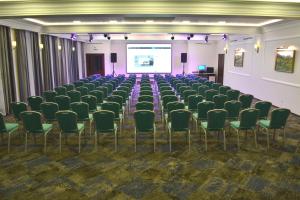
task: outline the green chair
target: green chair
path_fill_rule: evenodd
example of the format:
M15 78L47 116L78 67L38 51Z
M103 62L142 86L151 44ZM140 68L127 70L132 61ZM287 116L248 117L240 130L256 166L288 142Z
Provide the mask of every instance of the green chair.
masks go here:
M115 116L114 120L119 122L120 135L122 132L122 128L124 119L124 115L121 113L120 112L120 104L116 102L107 102L102 104L102 108L100 109L105 110L111 111L115 113Z
M113 84L107 83L106 83L102 85L103 87L107 88L107 94L110 95L111 95L111 94L113 90Z
M72 91L68 91L67 94L70 98L70 101L71 103L76 102L80 102L81 100L81 93L79 91L75 90L70 90Z
M192 95L188 97L188 105L186 109L190 110L192 113L197 111L197 107L198 103L202 102L204 98L203 96L199 95Z
M99 137L97 137L99 133L103 134L108 133L114 133L115 137L115 151L117 151L118 137L118 135L117 130L118 130L117 126L114 121L115 117L115 113L111 111L106 110L102 110L93 113L94 122L95 130L95 150L97 150L98 145L97 138Z
M168 112L167 111L167 104L170 102L178 101L178 97L174 95L166 95L162 97L161 113L162 120L164 121L164 113Z
M150 102L142 101L143 102L138 102L136 105L136 110L146 110L153 111L154 109L154 104Z
M41 107L40 106L43 101L43 98L39 96L30 96L32 97L28 97L28 103L32 111L36 111L39 112L41 111Z
M205 93L205 97L206 101L213 101L213 97L216 95L218 95L218 91L213 89L208 89L210 90L206 90Z
M169 119L167 118L171 115L170 114L173 110L184 109L185 109L185 107L184 103L176 101L172 102L169 102L167 105L167 114L166 112L164 117L165 121L165 124L167 124Z
M81 97L82 102L84 102L88 104L89 106L89 112L91 113L96 111L97 109L97 98L95 96L91 95L86 95Z
M205 97L205 93L208 89L209 91L209 87L205 85L202 85L198 87L198 95L200 95L204 97Z
M215 109L223 109L224 107L224 105L227 100L227 96L222 94L217 95L213 96L213 101L215 104Z
M55 102L55 96L57 96L57 93L54 91L45 91L44 93L43 91L43 96L46 102Z
M250 108L251 106L252 101L253 99L253 95L247 94L243 94L239 96L239 100L241 103L241 109L243 109Z
M41 104L41 111L43 115L47 122L51 122L56 121L56 112L60 111L59 110L58 104L57 103L49 102L45 102Z
M202 122L201 124L201 128L203 129L205 136L205 149L207 152L207 134L212 131L222 131L224 139L223 138L224 145L224 149L226 152L226 142L225 127L225 123L226 119L227 111L223 109L214 109L207 112L207 122Z
M95 89L95 84L91 83L84 83L83 86L84 87L88 88L88 92L89 92Z
M13 114L16 121L19 122L21 121L20 113L24 112L22 111L27 111L27 105L25 103L21 102L12 102L11 105Z
M19 126L17 123L5 123L3 114L1 112L0 114L0 135L3 136L4 134L8 134L8 153L10 153L10 148L11 134L12 134L18 130Z
M92 90L94 91L89 92L89 94L95 96L97 99L97 105L101 106L102 102L103 104L103 98L104 100L103 96L104 96L102 91L96 90Z
M254 107L260 111L259 114L259 119L267 119L267 118L269 114L270 108L271 110L272 103L267 101L259 101L257 102L256 102Z
M128 102L129 104L129 93L128 95L127 91L121 90L115 90L117 91L113 91L112 94L113 95L117 95L122 97L123 99L123 105L126 106L128 105L129 107Z
M170 153L172 150L172 134L175 132L186 132L188 137L189 150L190 152L190 128L191 112L187 110L183 109L178 109L180 110L174 110L171 112L170 113L170 120L168 124L169 142L169 147Z
M163 96L169 95L173 95L174 97L175 93L175 92L171 90L165 90L161 92L160 93L161 98L162 100Z
M63 87L65 87L68 93L68 91L71 91L75 89L75 85L73 84L64 84Z
M276 130L278 129L282 129L283 131L283 142L285 142L285 128L287 121L288 118L290 114L290 110L288 109L282 108L278 108L271 111L271 119L269 120L259 120L258 124L262 129L266 131L267 137L267 146L269 150L269 130L272 129L273 131L273 139L275 139Z
M140 91L139 95L142 96L146 95L151 96L153 96L153 92L152 91L144 90L142 91Z
M193 90L185 90L183 93L183 99L185 104L188 105L188 100L189 96L193 95L197 95L197 92Z
M140 91L152 91L152 88L149 86L144 86L140 88Z
M123 105L123 97L122 97L118 95L112 95L107 98L108 102L115 102L119 104L119 113L123 114L123 117L125 117L125 107Z
M88 95L89 90L88 89L87 87L81 86L79 87L77 87L76 90L80 92L81 96Z
M61 86L54 88L58 96L59 95L66 95L67 89L65 87Z
M245 131L249 130L253 132L255 139L255 145L257 148L257 144L256 129L257 121L259 114L259 110L251 108L247 109L245 109L240 112L240 114L239 121L231 121L230 123L230 127L231 127L236 131L237 135L237 144L238 150L240 149L239 134L240 131Z
M215 107L215 103L210 101L204 101L206 102L202 102L198 103L197 108L197 112L195 113L193 113L193 118L195 122L196 128L196 132L198 132L198 128L199 122L207 121L207 115L208 111L213 110Z
M73 133L78 134L78 142L79 148L78 146L78 151L80 154L81 146L81 135L85 128L84 123L77 123L77 115L75 112L71 111L60 111L56 113L56 117L58 121L59 125L60 132L59 133L59 148L60 154L62 149L61 140L62 134L66 136L66 140L67 138L67 136Z
M35 139L36 134L37 135L43 135L44 137L44 152L46 153L47 140L47 136L49 132L53 129L53 125L51 124L42 124L42 120L41 115L39 112L33 111L25 111L20 114L20 115L22 119L25 132L25 152L27 152L27 138L28 134L33 134Z
M89 129L90 127L89 134L91 135L92 126L93 118L92 114L89 114L89 104L85 102L73 102L75 103L71 103L71 110L77 114L77 121L82 122L88 122L89 124Z
M76 88L79 87L83 86L84 82L82 81L78 81L74 82L74 84Z
M140 133L146 133L150 132L153 133L153 142L154 142L153 146L153 150L155 153L156 139L156 135L155 118L155 114L153 111L145 110L141 110L134 112L135 130L135 153L137 149L137 134Z
M163 86L159 88L160 93L164 91L172 91L172 88L168 85L164 86Z
M215 91L219 91L219 89L222 85L219 83L213 83L212 85L212 89L217 90Z
M192 90L193 89L189 86L181 86L179 89L178 95L180 95L181 99L184 99L184 95L183 97L184 92L188 90Z
M219 89L219 94L221 94L226 95L227 91L231 89L229 86L220 86Z
M227 112L227 119L230 121L234 121L238 120L239 115L241 108L241 104L240 102L235 100L233 100L225 102L224 107L224 108Z
M100 86L95 89L98 90L102 92L103 94L103 99L106 99L108 96L108 89L106 87Z
M228 101L234 100L238 100L240 93L241 92L237 90L233 90L231 89L227 91L226 94L228 98Z
M59 106L59 110L69 110L70 108L70 97L64 95L60 95L55 97L55 101L58 105Z
M139 96L138 98L138 102L146 101L149 102L153 103L154 99L154 97L149 95L142 95L144 96Z
M192 85L192 89L198 93L198 87L202 85L201 83L193 83Z

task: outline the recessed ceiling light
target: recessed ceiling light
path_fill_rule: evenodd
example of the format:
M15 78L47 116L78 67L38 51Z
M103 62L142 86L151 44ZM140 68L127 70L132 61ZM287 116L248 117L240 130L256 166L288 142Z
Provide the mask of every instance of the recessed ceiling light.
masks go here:
M192 22L189 22L191 21L186 20L181 22L187 24Z
M82 22L78 20L74 20L73 23L78 24Z
M146 23L153 23L155 21L153 20L146 20Z
M108 22L113 23L118 23L118 21L116 20L111 20Z
M226 24L226 21L218 21L219 24Z

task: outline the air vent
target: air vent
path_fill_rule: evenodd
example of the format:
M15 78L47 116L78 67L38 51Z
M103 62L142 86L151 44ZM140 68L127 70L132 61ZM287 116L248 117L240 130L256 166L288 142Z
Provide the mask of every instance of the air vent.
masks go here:
M249 40L254 38L252 37L245 37L247 38L243 38L243 40Z

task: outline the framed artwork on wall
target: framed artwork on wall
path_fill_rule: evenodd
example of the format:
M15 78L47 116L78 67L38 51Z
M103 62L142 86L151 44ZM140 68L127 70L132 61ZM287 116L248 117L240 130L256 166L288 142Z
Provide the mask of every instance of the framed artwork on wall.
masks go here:
M234 66L237 67L243 67L244 55L244 51L241 49L236 49L234 55Z
M281 72L292 73L294 72L295 54L295 50L286 48L277 48L276 51L275 69L275 71Z

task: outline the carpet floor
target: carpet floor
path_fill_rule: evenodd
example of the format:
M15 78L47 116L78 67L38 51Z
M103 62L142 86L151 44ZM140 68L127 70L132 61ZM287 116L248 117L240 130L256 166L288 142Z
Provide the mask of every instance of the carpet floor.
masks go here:
M0 199L139 199L250 199L264 199L289 200L300 199L300 155L299 151L300 131L300 117L295 115L289 117L286 133L287 141L283 144L281 135L271 142L271 148L267 152L266 143L266 136L263 132L258 133L258 148L255 148L253 135L241 136L241 149L237 152L237 142L235 133L227 131L227 151L223 151L223 144L222 135L212 134L208 135L208 152L205 152L204 147L203 133L196 133L193 127L191 134L191 151L189 152L184 134L174 134L172 141L173 152L169 153L168 136L160 119L160 110L156 92L154 86L157 135L156 153L153 152L153 139L152 134L139 135L138 139L137 152L134 152L134 128L133 115L139 89L137 85L130 110L126 115L123 131L119 138L118 152L114 152L114 135L108 135L100 138L97 151L94 150L94 139L87 134L83 136L81 153L78 155L78 139L75 135L68 138L66 145L63 140L62 153L59 153L59 142L57 124L55 129L49 135L47 153L43 154L43 137L37 137L35 145L33 138L29 138L28 153L24 153L24 139L17 134L12 139L11 153L7 155L7 136L4 137L0 146ZM13 121L12 116L7 116L6 121Z

